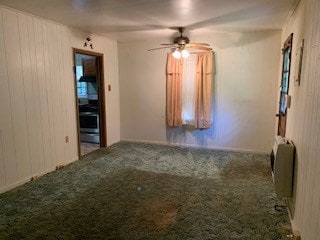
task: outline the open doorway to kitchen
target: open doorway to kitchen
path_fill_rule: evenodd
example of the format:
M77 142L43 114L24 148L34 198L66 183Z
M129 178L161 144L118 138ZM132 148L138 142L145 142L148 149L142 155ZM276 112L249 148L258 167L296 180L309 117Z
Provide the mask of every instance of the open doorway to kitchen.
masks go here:
M74 63L75 81L76 103L78 134L78 150L79 158L106 145L106 133L105 128L106 124L105 119L105 99L103 75L103 54L78 49L74 49Z

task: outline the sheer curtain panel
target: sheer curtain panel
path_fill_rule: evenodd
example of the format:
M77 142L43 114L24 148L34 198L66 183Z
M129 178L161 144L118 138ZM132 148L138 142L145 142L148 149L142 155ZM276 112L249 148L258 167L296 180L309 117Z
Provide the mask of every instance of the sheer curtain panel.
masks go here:
M197 55L195 54L189 54L191 55L187 58L183 60L183 65L182 86L182 121L183 125L185 125L194 126L195 118L195 87L196 73L196 69Z

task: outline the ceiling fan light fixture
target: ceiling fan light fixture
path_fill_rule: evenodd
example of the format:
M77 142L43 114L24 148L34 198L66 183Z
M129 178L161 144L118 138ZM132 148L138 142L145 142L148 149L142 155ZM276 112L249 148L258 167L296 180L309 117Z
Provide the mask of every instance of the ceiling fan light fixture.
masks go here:
M178 49L174 49L176 50L172 53L172 56L176 59L180 59L182 54L181 53Z
M182 34L184 30L184 28L179 26L178 30L180 34L180 36L175 38L172 43L163 43L159 44L163 47L160 47L147 50L150 51L169 48L174 52L172 52L172 56L176 59L184 58L188 58L191 53L187 50L186 49L186 48L195 49L198 51L211 51L212 49L208 43L191 43L188 37L183 36Z
M189 51L188 51L185 49L184 48L181 52L181 56L184 58L188 58L190 54Z

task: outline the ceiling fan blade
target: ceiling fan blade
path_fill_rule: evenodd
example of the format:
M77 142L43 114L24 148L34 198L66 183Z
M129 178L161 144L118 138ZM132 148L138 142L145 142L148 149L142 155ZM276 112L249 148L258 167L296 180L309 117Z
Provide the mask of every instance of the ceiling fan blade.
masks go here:
M186 45L187 48L191 48L201 50L210 51L213 49L211 48L202 46L188 45L190 44Z
M169 48L174 48L171 46L165 46L167 47L162 47L150 49L148 49L148 51L152 51L157 50Z
M192 43L194 42L190 43L189 44L196 45L209 46L211 45L207 43ZM188 45L188 44L187 44L187 45Z
M159 45L166 46L174 46L176 44L172 43L163 43Z

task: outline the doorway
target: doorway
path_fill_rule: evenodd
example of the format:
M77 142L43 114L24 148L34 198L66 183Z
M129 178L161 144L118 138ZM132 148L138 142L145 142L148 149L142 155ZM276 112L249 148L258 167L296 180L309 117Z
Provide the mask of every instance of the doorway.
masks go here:
M106 145L105 116L105 103L103 75L103 54L91 52L78 49L74 49L74 61L75 83L76 103L78 138L78 152L79 158Z
M278 135L285 137L286 131L287 116L287 112L288 100L287 102L288 97L290 76L291 58L292 54L292 50L293 32L287 39L284 43L282 51L283 59L282 68L281 83L280 90L279 111L277 115L278 119Z

